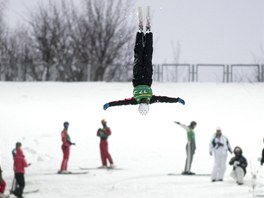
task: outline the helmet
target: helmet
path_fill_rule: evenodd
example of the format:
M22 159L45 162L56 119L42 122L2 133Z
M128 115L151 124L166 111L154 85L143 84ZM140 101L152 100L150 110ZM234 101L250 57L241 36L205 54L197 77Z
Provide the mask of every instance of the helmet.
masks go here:
M18 147L22 146L22 143L20 142L16 142L16 147Z
M149 105L146 103L140 103L138 109L139 113L142 115L147 115L149 111Z
M236 146L234 149L234 151L233 151L235 155L241 155L242 153L242 149L240 147Z
M66 121L66 122L63 123L64 128L68 128L69 124L70 123Z
M197 122L195 121L191 121L190 125L193 126L197 125Z
M101 122L103 125L107 123L105 119L102 119Z

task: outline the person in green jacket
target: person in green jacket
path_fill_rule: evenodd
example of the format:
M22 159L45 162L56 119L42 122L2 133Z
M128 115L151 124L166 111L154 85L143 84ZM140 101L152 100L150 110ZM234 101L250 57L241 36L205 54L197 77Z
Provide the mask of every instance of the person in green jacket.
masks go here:
M109 102L103 105L103 109L105 110L110 107L114 106L127 105L139 105L138 111L142 115L146 115L149 111L149 104L160 102L175 103L180 103L184 105L185 101L179 97L175 98L164 96L157 96L153 95L153 92L151 87L153 79L152 80L153 72L152 58L153 50L153 35L151 31L150 20L147 16L146 32L144 35L143 30L143 24L142 20L139 20L139 30L136 35L136 40L134 50L134 58L133 75L133 79L132 81L134 89L133 90L133 97L127 99L116 101Z
M189 126L183 124L177 121L174 122L186 130L187 134L186 155L187 154L184 171L181 173L184 175L192 175L196 173L191 172L191 167L193 159L194 154L196 149L195 134L194 130L197 125L198 124L194 121L191 122Z

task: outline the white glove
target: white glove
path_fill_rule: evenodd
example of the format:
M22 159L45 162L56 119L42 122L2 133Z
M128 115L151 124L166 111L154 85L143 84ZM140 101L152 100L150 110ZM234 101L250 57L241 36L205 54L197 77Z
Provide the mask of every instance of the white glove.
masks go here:
M241 163L239 161L235 161L234 163L234 167L236 167Z

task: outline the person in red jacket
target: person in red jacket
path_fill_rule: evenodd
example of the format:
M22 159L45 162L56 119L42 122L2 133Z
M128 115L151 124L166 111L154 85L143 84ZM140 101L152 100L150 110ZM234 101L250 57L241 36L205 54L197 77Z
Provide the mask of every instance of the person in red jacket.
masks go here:
M71 139L68 133L69 122L64 122L63 124L64 128L62 132L61 131L62 146L61 146L63 154L63 159L61 165L61 167L58 173L63 173L67 172L69 156L70 156L70 147L71 145L75 145L75 143L73 143L72 144Z
M0 195L3 195L5 191L6 186L6 182L5 181L2 177L2 170L0 166Z
M107 140L110 135L111 135L111 131L107 124L106 120L102 119L101 122L103 126L103 128L99 128L97 132L97 136L100 137L100 152L101 156L102 166L98 168L107 168L107 160L108 160L110 164L110 168L112 168L114 167L112 158L110 154L109 153L108 148L108 144Z
M17 184L15 177L15 169L13 166L14 172L14 177L12 183L12 185L10 191L11 194L15 191ZM12 154L13 160L15 160L16 152L17 148L20 147L21 147L21 142L16 142L15 148L12 150Z
M23 191L25 186L25 180L24 176L25 172L25 167L27 167L32 164L26 162L25 157L21 148L22 144L21 145L17 147L16 151L16 155L14 161L14 165L15 177L17 182L17 186L14 192L13 193L16 197L21 198L22 198Z

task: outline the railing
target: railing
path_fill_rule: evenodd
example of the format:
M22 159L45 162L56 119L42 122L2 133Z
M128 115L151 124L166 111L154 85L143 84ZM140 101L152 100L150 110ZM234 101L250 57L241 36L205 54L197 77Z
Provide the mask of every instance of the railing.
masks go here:
M154 64L154 80L158 82L222 82L226 83L235 82L264 82L264 64L188 64Z

